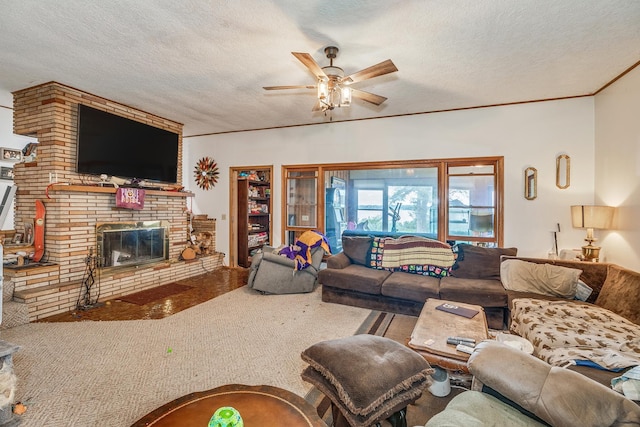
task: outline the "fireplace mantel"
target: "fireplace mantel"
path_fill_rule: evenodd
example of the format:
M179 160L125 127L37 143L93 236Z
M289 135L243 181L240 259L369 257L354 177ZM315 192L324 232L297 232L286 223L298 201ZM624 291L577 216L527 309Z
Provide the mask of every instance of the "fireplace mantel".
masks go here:
M107 186L94 186L69 184L53 184L49 186L49 191L85 192L94 193L116 193L116 188ZM191 192L177 191L151 190L145 189L145 193L151 195L171 197L194 197L194 193Z

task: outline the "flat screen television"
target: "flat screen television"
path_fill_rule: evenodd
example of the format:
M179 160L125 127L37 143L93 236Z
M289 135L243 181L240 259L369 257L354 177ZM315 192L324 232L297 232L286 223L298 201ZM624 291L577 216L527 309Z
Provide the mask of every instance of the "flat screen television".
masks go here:
M103 174L126 178L173 183L177 182L179 135L175 133L80 104L78 108L77 153L77 173L82 174L99 175Z

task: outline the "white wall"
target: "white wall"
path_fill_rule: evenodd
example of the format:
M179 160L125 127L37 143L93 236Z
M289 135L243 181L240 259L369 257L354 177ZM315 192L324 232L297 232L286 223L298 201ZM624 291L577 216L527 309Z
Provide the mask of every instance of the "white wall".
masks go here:
M13 96L10 92L0 91L0 147L5 147L17 149L21 149L30 142L35 142L36 139L13 134ZM14 228L13 203L11 209L4 222L0 224L0 230L11 230ZM13 181L0 180L0 201L8 185L13 185ZM13 167L14 163L5 161L0 158L0 166Z
M229 253L229 167L273 164L274 168L273 205L274 245L281 244L281 165L488 156L505 156L505 245L518 247L520 255L545 257L552 244L552 230L560 223L559 248L576 248L583 245L584 231L571 229L569 205L590 202L594 193L594 109L592 97L574 99L363 121L344 123L330 123L310 126L188 138L184 140L184 186L196 194L193 203L193 211L217 218L217 249ZM218 163L222 175L213 190L203 191L196 186L192 176L195 162L203 156L213 157ZM571 156L571 186L564 191L555 187L555 158L563 152ZM528 202L523 196L523 171L528 165L538 169L538 199Z
M618 207L615 230L607 232L599 232L603 238L598 243L608 253L608 259L630 269L640 270L640 89L640 66L631 71L595 97L595 151L596 155L595 170L595 202Z

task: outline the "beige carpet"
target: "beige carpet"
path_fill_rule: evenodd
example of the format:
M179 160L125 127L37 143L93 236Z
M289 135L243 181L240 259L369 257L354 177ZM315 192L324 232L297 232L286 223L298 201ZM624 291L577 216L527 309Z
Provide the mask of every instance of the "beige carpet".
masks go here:
M21 426L128 426L153 409L190 392L205 390L229 383L276 385L304 397L311 387L300 379L300 373L305 366L300 357L301 351L317 341L353 335L371 312L365 309L321 302L320 288L310 294L278 295L263 296L243 287L165 319L106 322L38 323L19 326L2 332L0 338L23 347L13 358L18 381L17 399L27 403L28 410L21 418Z

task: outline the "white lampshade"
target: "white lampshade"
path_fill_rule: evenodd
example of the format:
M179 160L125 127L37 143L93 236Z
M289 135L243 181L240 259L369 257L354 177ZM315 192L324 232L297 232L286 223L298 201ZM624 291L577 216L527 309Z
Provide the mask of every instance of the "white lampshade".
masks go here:
M615 207L605 206L581 205L577 205L575 206L571 206L572 222L573 227L578 228L605 229L611 229Z

